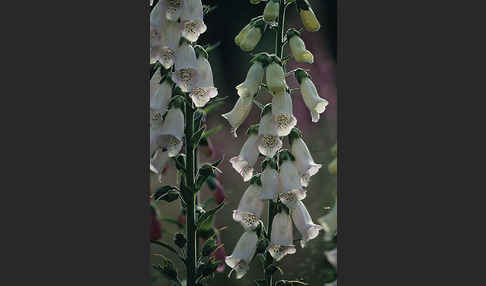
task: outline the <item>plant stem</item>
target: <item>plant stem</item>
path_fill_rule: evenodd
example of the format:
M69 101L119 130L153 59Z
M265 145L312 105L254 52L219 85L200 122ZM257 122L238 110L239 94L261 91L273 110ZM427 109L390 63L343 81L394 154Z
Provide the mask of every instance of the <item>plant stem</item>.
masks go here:
M283 46L283 42L285 30L285 19L286 5L285 0L280 0L279 13L277 30L276 34L275 49L275 54L282 60L284 52ZM265 265L265 272L264 270L265 284L267 286L272 286L273 283L272 278L272 272L267 271L267 267L273 263L273 259L268 250L266 254ZM268 207L268 234L271 239L272 224L275 214L276 208L276 204L271 200L269 200ZM285 65L284 70L285 72Z
M185 184L189 193L185 193L185 200L187 204L186 209L186 221L187 251L186 263L187 279L187 285L195 286L197 263L197 247L196 232L195 228L196 224L195 220L196 218L196 203L197 197L195 193L195 170L196 166L195 161L195 151L191 141L192 136L194 132L194 110L192 107L192 102L190 99L189 102L185 104L185 117L186 121L184 142L186 157L186 163Z

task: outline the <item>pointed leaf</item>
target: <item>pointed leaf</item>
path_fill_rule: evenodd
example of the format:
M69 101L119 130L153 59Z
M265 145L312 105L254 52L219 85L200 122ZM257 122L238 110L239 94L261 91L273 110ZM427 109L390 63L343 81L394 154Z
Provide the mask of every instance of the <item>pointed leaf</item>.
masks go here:
M214 214L220 210L224 205L224 202L223 202L214 208L204 213L199 217L196 228L198 230L203 225L206 220L211 219L213 218Z

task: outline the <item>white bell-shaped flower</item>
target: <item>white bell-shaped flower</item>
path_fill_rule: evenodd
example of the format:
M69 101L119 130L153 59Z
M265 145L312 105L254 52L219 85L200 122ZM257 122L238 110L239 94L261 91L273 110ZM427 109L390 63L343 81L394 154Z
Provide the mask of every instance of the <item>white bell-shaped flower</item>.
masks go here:
M297 251L293 243L293 228L291 218L284 210L274 216L272 224L271 237L271 241L267 249L273 258L278 261L288 254L293 254Z
M183 11L181 15L181 22L183 26L182 32L182 36L191 42L196 42L201 34L205 32L207 28L203 20L203 6L201 0L185 0L185 3Z
M287 37L289 40L289 44L292 56L298 62L303 63L307 63L311 64L314 62L314 58L312 53L306 49L305 43L300 36L300 33L296 30L294 29L290 29L287 33Z
M150 45L151 47L160 45L161 43L162 31L161 32L162 26L161 8L160 10L161 5L159 1L152 10L150 14Z
M156 174L160 174L162 170L166 165L168 162L170 158L167 151L163 151L160 149L156 151L155 155L151 158L150 163L150 170Z
M162 79L162 77L159 69L158 68L152 76L150 82L150 94L151 96L156 93L160 86L160 82Z
M176 23L181 16L181 15L185 7L185 5L188 0L163 0L159 1L162 2L165 7L165 15L166 19Z
M337 268L337 248L335 248L329 251L325 251L325 254L327 259L331 264L332 265L336 268Z
M276 123L277 127L277 136L287 136L290 132L297 124L297 120L293 114L292 98L287 90L283 92L274 94L272 98L272 109L273 119Z
M307 187L310 181L310 177L316 174L323 165L315 163L309 150L306 144L301 137L301 133L298 129L294 128L289 135L289 139L291 147L291 152L295 159L295 165L301 177L301 182L302 186Z
M154 109L150 108L150 121L149 119L150 124L150 128L153 130L160 130L162 127L164 122L163 117L164 113L165 115L166 109L165 111L161 109Z
M154 93L151 93L150 100L150 108L152 109L161 111L163 114L168 110L168 106L172 95L172 84L170 80L166 78Z
M233 251L232 255L226 257L225 260L226 264L233 269L236 273L236 278L240 279L246 274L249 269L249 265L253 258L255 254L257 247L258 237L256 233L252 231L246 231L240 238L235 247Z
M163 124L160 130L159 135L157 142L159 146L163 148L167 148L168 153L169 157L173 157L177 155L180 151L182 147L183 143L182 139L184 135L184 115L180 107L173 106L167 113Z
M331 241L333 238L336 233L337 235L337 201L334 206L328 214L318 219L318 221L321 225L322 226L324 231L325 231L324 239L327 241Z
M311 80L306 72L301 69L297 69L295 72L295 75L300 85L300 90L305 104L311 113L312 118L312 122L318 122L320 118L320 114L324 112L328 103L328 101L322 98L318 95L317 89L314 84Z
M310 239L311 240L317 237L319 233L319 231L323 229L322 226L313 223L312 219L308 211L305 206L301 201L297 201L297 206L291 211L293 221L296 227L300 233L302 237L300 242L301 242L302 249Z
M198 80L197 66L197 62L196 55L194 49L191 45L187 43L183 43L177 50L176 54L175 67L175 71L172 75L173 81L180 87L183 92L190 92Z
M200 52L197 58L197 68L198 80L191 92L190 95L191 98L196 107L203 107L208 103L210 99L216 97L219 91L214 86L212 69L210 64L207 58L207 53L198 45L197 48Z
M261 200L272 200L276 201L276 199L279 193L279 176L276 164L271 158L268 158L262 162L262 167L263 171L261 175L261 181L263 190L262 191Z
M263 80L264 76L264 70L263 65L260 61L256 60L252 65L248 71L246 77L245 81L237 86L236 85L237 92L239 96L254 96L258 91Z
M241 150L238 156L234 157L229 160L235 170L242 176L244 181L250 180L253 175L253 168L258 158L259 152L257 147L258 135L257 133L258 125L254 125L248 129L248 137Z
M278 131L277 124L273 119L272 112L271 113L272 105L268 103L263 110L260 122L259 127L258 133L260 137L258 141L258 149L261 154L268 157L272 157L279 151L283 144L278 135Z
M251 111L253 104L253 96L248 96L246 97L239 97L236 103L231 111L222 115L229 123L231 127L230 131L236 139L237 135L237 130L246 119Z
M297 206L297 202L304 199L306 196L306 191L302 187L301 182L301 178L296 167L295 167L292 155L288 151L280 152L280 168L279 177L281 192L279 195L281 202L285 204L288 208L293 209Z
M266 81L267 87L272 94L281 93L282 93L287 89L287 85L285 79L285 74L283 68L279 62L278 62L274 59L266 68Z
M178 47L181 37L181 33L179 25L177 22L167 21L163 21L162 28L161 41L161 45L155 47L151 49L151 53L155 54L157 60L159 60L165 69L169 69L173 65L175 61L176 51Z
M254 176L251 181L249 186L244 193L240 200L239 204L238 209L233 211L233 219L238 222L247 230L253 230L259 225L260 217L264 207L264 203L261 199L262 191L262 187L261 182L259 176Z

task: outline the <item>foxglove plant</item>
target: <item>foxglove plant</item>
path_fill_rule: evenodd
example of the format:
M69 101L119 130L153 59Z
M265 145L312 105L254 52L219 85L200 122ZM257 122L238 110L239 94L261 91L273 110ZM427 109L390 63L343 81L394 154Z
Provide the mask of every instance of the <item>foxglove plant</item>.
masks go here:
M293 113L293 100L301 100L292 96L293 91L300 90L302 99L312 115L312 122L317 122L328 104L327 100L321 98L309 75L302 69L286 72L286 65L291 58L300 63L313 64L314 55L307 49L299 30L292 28L285 31L285 14L288 7L295 4L305 30L313 33L321 28L308 0L250 0L251 5L265 2L263 14L252 19L235 37L235 43L244 51L253 51L266 31L272 30L276 31L275 51L271 54L265 52L255 53L250 61L251 65L244 82L236 87L239 97L232 111L222 116L228 120L231 127L231 132L236 138L236 130L246 119L252 107L252 102L261 109L260 121L248 129L248 136L239 155L230 159L232 166L242 177L244 182L251 181L240 202L238 209L234 211L233 219L241 224L245 232L236 246L232 255L226 258L226 262L236 273L236 278L240 280L248 270L251 260L257 253L264 256L264 279L255 281L257 285L274 286L272 274L278 267L275 263L296 252L295 242L300 240L300 246L305 247L308 242L317 237L321 230L332 231L324 226L314 223L304 203L310 178L318 172L322 165L315 162L305 142L301 131L296 128L297 120ZM272 101L264 105L254 99L264 91L272 96ZM290 89L285 78L290 75L295 76L299 84L299 88ZM266 229L261 217L265 202L268 202L268 225ZM261 164L261 173L256 173L256 165L259 156L265 158ZM294 224L301 239L294 240ZM290 46L290 57L284 54L286 45ZM286 284L282 279L275 285ZM283 148L288 144L288 149Z
M186 232L174 234L174 247L160 240L158 232L160 224L151 218L152 229L151 242L172 252L186 265L186 285L196 286L206 285L215 273L224 269L224 248L220 241L217 230L214 226L213 216L224 204L225 195L221 184L215 182L217 166L221 160L214 163L198 164L198 146L208 145L209 135L217 131L206 130L205 118L219 100L215 98L218 93L213 81L213 76L208 54L211 48L205 48L197 44L199 36L207 30L204 20L204 14L211 10L199 0L150 0L150 58L151 68L150 93L150 171L161 176L170 161L174 162L180 177L178 186L165 185L157 189L152 196L153 201L163 200L169 202L177 200L181 202L182 214L178 220L166 220L177 225ZM164 261L160 264L154 264L153 268L176 285L182 285L173 263L164 256L160 256ZM199 203L198 194L204 184L212 185L216 190L214 197L217 205L214 209L204 210L208 202ZM205 242L200 245L199 240Z

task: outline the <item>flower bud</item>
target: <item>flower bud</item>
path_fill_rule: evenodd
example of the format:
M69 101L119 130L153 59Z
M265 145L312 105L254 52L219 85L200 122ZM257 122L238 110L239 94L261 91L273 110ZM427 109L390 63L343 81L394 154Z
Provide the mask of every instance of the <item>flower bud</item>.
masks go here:
M240 42L240 47L243 51L248 52L252 51L256 46L258 44L262 37L262 29L259 25L251 27L244 35Z
M301 69L297 69L295 72L295 76L300 85L300 89L304 102L306 106L309 110L311 112L312 122L318 122L320 118L320 114L324 112L328 103L328 101L322 98L318 95L317 89L307 73Z
M283 68L280 63L279 63L274 60L266 68L266 78L267 88L269 89L272 94L281 93L285 91L287 87L287 85L285 79L285 74Z
M289 40L289 44L292 55L297 62L306 63L312 64L314 62L314 58L311 52L309 52L306 48L304 41L301 39L300 34L297 30L293 29L292 29L287 32L287 37Z
M264 21L270 24L271 24L275 23L279 15L280 1L278 0L270 0L266 5L263 13Z
M310 32L315 32L319 30L320 28L320 24L309 3L307 0L297 0L297 9L299 13L302 23L305 29Z

